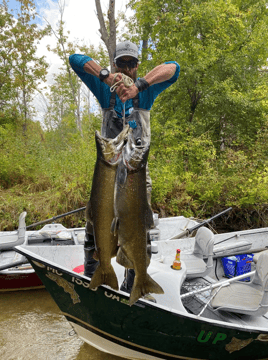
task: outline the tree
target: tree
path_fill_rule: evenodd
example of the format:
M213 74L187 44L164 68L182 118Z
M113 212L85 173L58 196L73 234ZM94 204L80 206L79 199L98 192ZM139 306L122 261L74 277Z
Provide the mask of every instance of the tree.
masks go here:
M56 48L52 49L48 48L59 56L64 63L60 69L60 73L55 75L53 84L49 87L49 91L46 95L46 111L44 119L46 126L50 129L54 129L61 126L62 122L68 117L69 124L71 125L70 120L72 118L77 129L81 135L83 134L82 121L86 113L89 119L90 117L91 108L90 97L90 90L85 86L77 75L70 68L69 62L67 58L67 54L72 54L77 52L86 54L93 58L98 58L101 66L106 66L108 59L107 53L101 45L98 49L95 49L93 45L87 46L78 42L70 42L67 36L65 36L58 41L63 41L64 52L58 43ZM78 120L78 114L79 116L79 123ZM62 23L62 29L64 24Z
M12 15L8 11L6 3L3 3L0 7L0 40L2 47L0 53L0 125L11 120L12 117L14 122L16 120L11 116L12 112L16 112L16 108L14 109L12 102L16 95L15 91L14 82L12 78L12 64L15 57L15 50L13 44L14 40L12 30L14 26L14 21Z
M78 77L74 75L69 63L69 55L74 53L78 50L79 52L87 54L93 58L97 57L102 65L107 63L107 54L101 46L96 50L93 45L88 47L84 44L80 44L77 42L70 42L68 39L69 32L65 36L64 29L64 24L63 18L65 6L65 1L58 0L60 18L57 29L52 29L53 33L57 39L57 43L56 47L52 49L48 45L48 50L52 51L59 56L63 63L62 71L64 72L67 80L71 98L73 103L72 110L76 120L76 125L81 135L83 134L82 127L81 100L82 100L81 95L82 84Z
M27 126L27 121L33 112L33 108L31 105L35 92L39 90L39 87L42 81L45 81L48 65L45 60L45 57L37 57L36 54L38 41L50 32L47 27L42 30L38 29L37 25L31 22L35 19L35 15L36 15L34 2L31 0L19 0L20 8L17 14L17 19L12 19L12 24L7 34L10 38L9 44L13 47L12 55L8 61L12 68L10 75L12 80L13 89L15 90L17 103L23 120L23 124L24 132L26 132Z
M162 103L168 104L168 107L161 104L155 109L162 124L168 121L176 123L181 127L191 129L193 136L199 136L207 131L219 149L222 144L228 145L250 144L253 138L266 120L267 104L263 101L267 94L267 73L261 71L267 66L268 50L268 44L266 38L263 34L267 33L268 13L265 0L247 1L233 0L205 0L179 0L175 1L171 0L160 1L156 0L137 0L131 5L136 12L139 25L148 35L151 42L149 49L151 57L149 67L153 67L162 62L170 60L177 60L181 67L181 71L179 81L167 91L161 95Z
M39 90L40 82L44 81L48 65L43 57L40 58L36 56L37 42L48 33L48 28L41 30L32 21L36 16L34 4L31 0L19 0L20 8L17 14L17 19L10 13L8 12L8 8L5 2L0 6L0 27L1 31L0 36L2 46L0 54L0 110L4 118L10 119L10 114L13 114L13 120L19 110L22 120L23 118L23 127L25 132L27 127L27 120L30 118L33 111L31 104L35 92Z
M57 29L55 30L51 27L53 33L57 39L57 43L56 48L52 49L53 52L59 56L63 62L64 69L65 69L68 75L68 81L71 91L73 103L75 104L73 111L76 118L76 124L79 131L82 136L82 127L80 109L80 102L79 93L75 90L74 77L72 76L72 72L71 68L69 64L69 58L68 54L70 53L68 48L72 47L72 44L67 44L67 35L64 35L64 23L63 18L65 6L65 1L58 0L60 18ZM50 47L48 45L48 50L51 50Z
M101 38L105 44L108 51L110 62L111 71L114 72L113 59L116 46L116 31L115 8L115 0L109 0L108 17L108 25L105 21L101 6L100 0L95 0L96 7L97 11L97 16L100 24L100 28L99 31L101 35Z

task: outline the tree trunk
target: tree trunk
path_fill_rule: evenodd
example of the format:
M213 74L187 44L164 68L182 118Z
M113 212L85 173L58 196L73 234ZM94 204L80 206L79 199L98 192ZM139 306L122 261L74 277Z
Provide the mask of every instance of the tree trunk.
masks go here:
M83 136L81 123L80 104L79 93L76 97L75 89L71 76L71 70L68 59L64 44L65 42L63 35L63 16L65 4L65 1L62 5L60 1L58 1L59 8L61 19L60 18L59 33L59 37L57 37L56 33L53 31L57 38L62 48L63 57L65 64L67 72L68 72L69 82L72 92L73 100L76 106L76 109L75 114L77 127L81 135L82 136Z
M225 119L225 115L223 115L220 120L220 150L223 151L225 150L225 140L226 142L225 136L225 132L224 130L226 126Z
M97 11L97 16L99 21L100 27L99 31L101 35L101 38L105 44L106 47L108 51L110 63L111 71L113 74L115 70L113 64L114 63L113 59L116 46L116 31L115 10L115 0L109 0L108 18L109 22L109 30L106 26L101 6L100 0L95 0L96 7Z
M146 52L148 48L148 38L147 40L143 40L142 43L142 62L148 59L146 57Z
M197 92L196 90L191 90L189 87L188 89L188 93L190 97L190 110L191 110L189 118L189 122L192 123L194 117L195 111L200 100L202 96L201 92Z

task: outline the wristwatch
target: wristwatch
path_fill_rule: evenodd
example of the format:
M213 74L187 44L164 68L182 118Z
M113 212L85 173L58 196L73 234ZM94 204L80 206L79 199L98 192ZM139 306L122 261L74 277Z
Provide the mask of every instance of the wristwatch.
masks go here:
M108 69L105 68L101 70L99 74L99 78L101 82L102 80L102 82L108 77L110 73Z

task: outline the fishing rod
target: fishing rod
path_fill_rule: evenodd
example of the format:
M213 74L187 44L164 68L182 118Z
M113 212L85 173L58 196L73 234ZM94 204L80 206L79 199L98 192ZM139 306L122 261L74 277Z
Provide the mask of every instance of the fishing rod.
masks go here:
M55 216L49 219L38 222L30 225L26 226L26 230L27 229L40 225L53 221L54 221L60 218L76 213L82 211L86 209L86 207L82 207L82 208L77 209L66 213L61 215Z
M177 235L176 235L169 239L172 240L179 239L186 236L186 237L190 235L193 232L203 226L209 223L215 219L232 210L232 207L231 207L227 209L218 214L217 214L210 218L192 227L185 230Z

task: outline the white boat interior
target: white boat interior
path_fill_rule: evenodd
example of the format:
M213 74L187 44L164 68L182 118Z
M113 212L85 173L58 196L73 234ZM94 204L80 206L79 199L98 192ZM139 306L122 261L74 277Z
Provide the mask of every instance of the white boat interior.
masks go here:
M32 246L36 245L41 246L58 246L83 245L85 237L85 227L69 229L60 224L48 224L44 226L39 230L35 230L27 231L25 223L26 212L24 212L20 215L19 222L19 229L15 231L6 231L0 232L0 274L9 273L12 271L17 271L21 270L17 266L27 262L24 256L15 252L11 247L19 245ZM151 240L166 240L175 235L177 235L186 229L195 225L198 224L195 220L186 218L183 216L168 218L158 219L158 215L154 213L154 218L155 228L150 231Z
M33 230L27 231L25 222L26 212L23 212L19 218L19 226L18 230L12 231L0 231L0 250L2 250L1 245L6 244L7 248L15 245L19 238L21 239L21 243L17 245L23 244L32 245L52 242L52 244L58 245L62 244L67 245L69 239L71 244L79 245L84 243L84 235L85 227L75 228L67 228L60 224L54 223L45 225L39 230ZM150 231L152 240L167 240L174 236L179 234L186 229L198 224L194 219L183 217L185 216L180 216L169 218L158 219L158 214L154 214L154 222L156 227Z
M247 241L256 247L254 262L250 263L251 267L250 272L230 279L225 276L221 257L215 254L210 242L216 238L208 228L200 228L195 238L172 240L159 240L152 241L153 254L148 272L154 280L165 290L163 295L153 294L157 303L152 305L174 312L210 322L224 322L236 327L240 327L268 332L268 252L265 245L268 241L261 240L261 244L248 238ZM79 245L69 246L44 246L34 245L28 246L24 244L18 248L23 248L27 252L36 254L42 260L46 259L51 266L59 266L70 271L84 262L84 255L83 246ZM112 264L116 272L119 285L124 281L124 268L118 264L114 257ZM181 248L181 269L175 271L172 267L177 248ZM195 260L200 266L200 271L193 275L193 264ZM233 243L232 250L239 254L240 244L238 240L237 252ZM238 305L235 309L233 305L234 294ZM142 306L143 302L149 302L142 298L138 305ZM89 279L80 274L85 282ZM244 281L247 276L251 281ZM229 246L226 251L227 256L229 251ZM125 295L121 290L117 292ZM238 237L232 237L232 241ZM268 341L268 338L263 340Z

